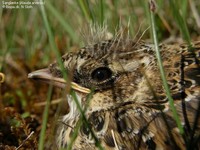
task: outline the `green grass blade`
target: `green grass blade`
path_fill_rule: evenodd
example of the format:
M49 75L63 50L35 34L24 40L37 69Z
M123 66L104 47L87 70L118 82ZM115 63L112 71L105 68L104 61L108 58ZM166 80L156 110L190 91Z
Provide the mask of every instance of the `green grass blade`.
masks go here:
M81 118L80 119L82 123L79 124L78 122L78 126L79 128L81 124L85 124L88 128L93 138L94 138L95 144L99 149L99 150L103 150L103 147L102 147L100 142L95 135L95 134L91 128L87 119L85 115L85 113L89 104L90 99L91 101L91 96L93 95L93 91L91 92L87 98L86 104L83 111L83 109L82 109L80 104L77 98L76 94L72 89L71 93L72 97L73 97L76 104L81 114ZM76 134L78 134L77 132Z
M160 53L159 48L157 37L156 28L154 17L154 12L150 10L150 18L151 28L153 35L153 39L155 47L156 56L158 64L160 70L161 76L163 83L164 88L169 101L170 107L172 111L174 118L179 129L181 134L185 133L184 132L183 128L181 124L181 122L175 107L174 104L174 102L170 92L170 89L168 85L164 70L161 57Z
M52 93L53 86L51 85L50 84L48 92L47 97L46 105L44 110L43 115L42 128L40 134L38 148L39 150L43 150L44 148L44 142L46 135L45 137L46 132L46 128L48 119L48 115L50 104L51 97Z
M105 18L104 13L105 7L104 9L105 5L103 0L100 0L100 23L102 27L104 22L104 16Z
M50 2L47 3L45 3L46 8L47 8L52 15L56 18L63 27L64 30L65 28L65 30L69 35L71 39L75 42L79 41L78 40L77 36L74 34L75 32L71 26L70 23L66 22L68 21L63 18L61 13L54 8Z
M86 0L86 3L87 9L89 13L90 20L94 23L95 23L94 13L91 8L90 3L90 1Z
M79 6L79 7L81 10L87 21L88 23L90 20L90 16L88 12L88 10L85 5L83 0L78 0L77 2Z
M83 123L81 119L77 122L75 129L74 127L72 138L71 136L70 141L68 145L67 144L67 149L65 150L71 150L74 142L75 142L76 139L78 135L79 130L82 124Z
M178 25L184 39L187 41L188 45L191 45L191 40L187 26L185 21L181 15L179 11L179 9L176 4L174 0L171 0L169 1L170 5L174 18Z
M62 62L60 54L57 48L55 43L53 34L50 27L46 14L45 10L43 5L40 6L41 10L42 16L44 23L48 36L50 45L56 56L57 60L58 63L61 69L63 76L63 77L66 81L67 77L67 74L64 68L64 66ZM46 108L45 108L43 120L44 120L44 124L42 124L41 137L40 135L39 144L39 150L43 150L44 144L44 136L46 129L46 124L48 116L48 114L49 113L45 112L49 110ZM50 96L48 96L52 94L48 94L47 104L48 102L49 104L48 100L49 102ZM48 93L52 93L52 89L48 91L50 92Z
M2 16L3 8L1 5L0 10L0 25L2 21ZM2 1L1 2L2 4Z
M50 45L56 56L57 61L60 67L63 74L63 77L66 81L67 77L67 74L65 68L64 70L64 66L61 59L61 56L57 48L55 43L53 34L50 27L49 23L47 19L46 13L43 5L41 5L40 9L41 7L41 10L43 19L45 26L48 36Z

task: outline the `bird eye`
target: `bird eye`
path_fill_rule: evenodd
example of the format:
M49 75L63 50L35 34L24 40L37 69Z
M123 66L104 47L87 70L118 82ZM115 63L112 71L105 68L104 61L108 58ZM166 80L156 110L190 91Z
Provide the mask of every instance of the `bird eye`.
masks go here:
M108 79L112 77L112 72L109 68L105 67L102 67L95 69L92 73L91 75L92 79L98 82L101 82Z

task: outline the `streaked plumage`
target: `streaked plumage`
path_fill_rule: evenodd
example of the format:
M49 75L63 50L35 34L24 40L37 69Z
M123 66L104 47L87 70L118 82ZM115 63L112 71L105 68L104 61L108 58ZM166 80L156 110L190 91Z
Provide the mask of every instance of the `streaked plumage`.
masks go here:
M185 135L181 136L178 129L169 106L168 100L164 91L154 52L154 45L139 41L135 42L127 38L118 38L120 39L107 40L82 48L78 51L68 53L62 57L62 61L67 72L73 77L72 81L84 88L82 91L78 88L74 88L78 99L83 109L87 102L87 97L89 89L93 88L94 92L85 113L89 123L89 127L95 134L97 139L106 150L123 149L131 150L134 149L186 149L186 147L199 149L200 143L200 111L200 42L193 42L193 52L188 50L188 46L184 44L174 44L160 45L161 54L166 75L171 92L177 111L185 130ZM75 129L80 120L81 115L71 95L67 95L67 99L70 107L70 112L62 117L62 123L58 130L57 142L59 147L67 147ZM62 71L56 62L50 65L48 69L34 72L28 75L30 78L51 80L56 86L64 87L64 83ZM72 146L72 149L91 150L96 149L94 137L83 121L77 137ZM193 129L195 120L196 117L195 129Z

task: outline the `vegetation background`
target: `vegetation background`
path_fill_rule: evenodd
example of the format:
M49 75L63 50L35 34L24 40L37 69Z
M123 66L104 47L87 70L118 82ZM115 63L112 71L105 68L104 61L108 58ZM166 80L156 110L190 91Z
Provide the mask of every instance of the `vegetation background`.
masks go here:
M44 5L22 4L24 8L11 8L3 8L5 2L27 2L24 0L3 0L0 6L0 72L5 75L5 81L1 74L0 79L0 149L43 149L43 146L49 147L53 141L50 140L53 136L52 129L52 122L55 122L55 113L58 107L59 99L62 95L60 90L56 88L49 92L49 87L45 84L32 81L27 78L28 73L35 70L47 67L52 62L57 59L58 56L70 51L76 50L84 45L83 38L81 35L83 28L92 23L102 26L106 24L110 33L114 34L119 27L128 28L131 37L142 36L142 40L152 41L151 22L151 13L148 0L87 0L67 0L63 1L45 0ZM195 41L200 41L200 0L156 0L154 15L155 27L159 42L170 43L175 43ZM50 110L45 109L47 97L51 98ZM67 105L63 105L62 113L66 113L68 109ZM44 144L45 139L51 141ZM46 126L43 121L48 119ZM44 108L46 115L43 115ZM47 125L47 131L44 130ZM9 6L17 6L12 4ZM43 132L40 134L41 128ZM142 35L145 30L147 31ZM34 0L28 1L33 2Z

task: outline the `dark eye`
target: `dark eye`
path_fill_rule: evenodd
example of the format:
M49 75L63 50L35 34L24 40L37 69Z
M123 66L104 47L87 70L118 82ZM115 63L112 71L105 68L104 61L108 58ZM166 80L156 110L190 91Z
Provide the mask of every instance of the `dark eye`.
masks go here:
M92 73L91 75L92 79L98 82L101 82L108 79L112 77L112 71L108 68L104 67L100 67L100 68L95 69Z

